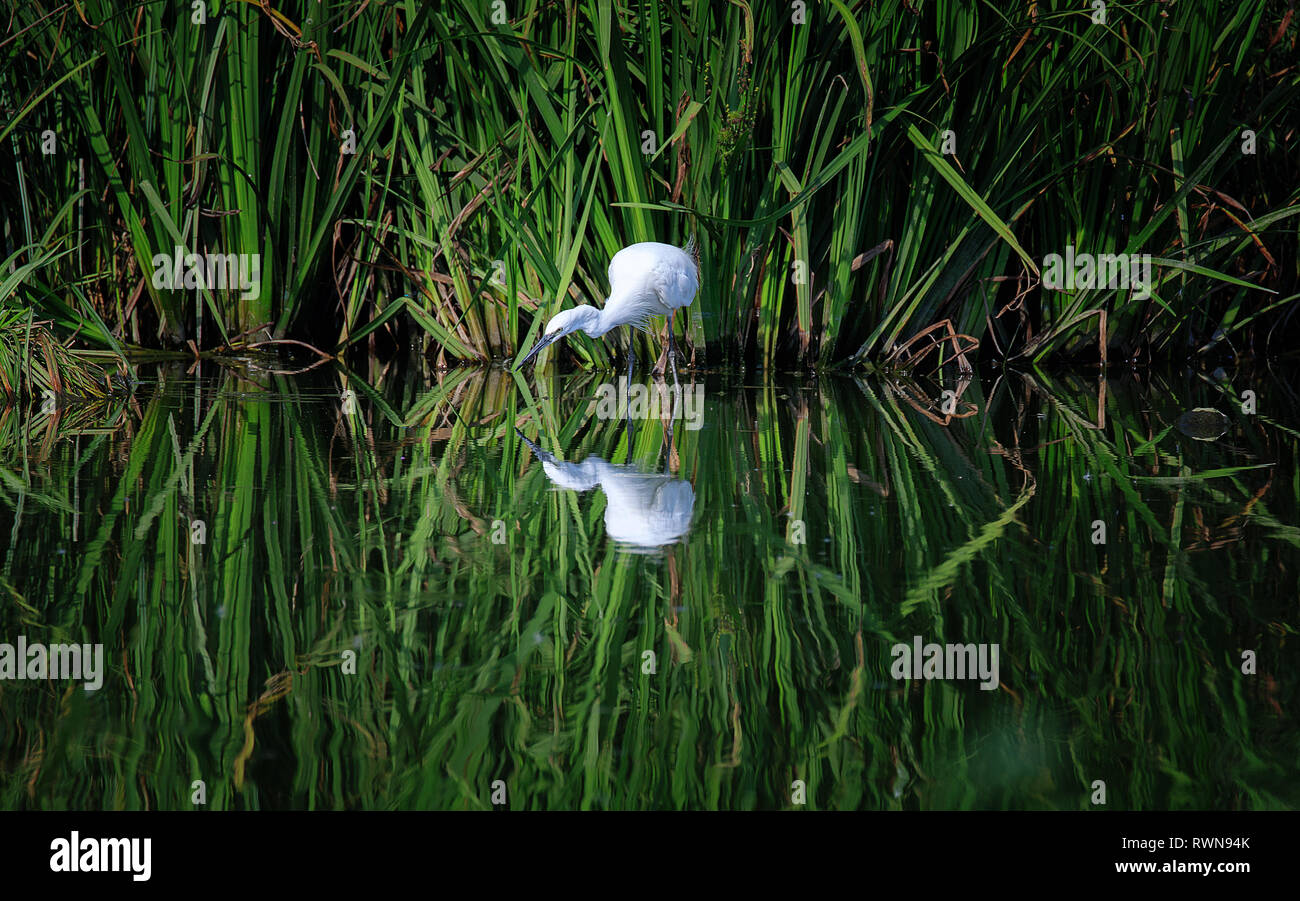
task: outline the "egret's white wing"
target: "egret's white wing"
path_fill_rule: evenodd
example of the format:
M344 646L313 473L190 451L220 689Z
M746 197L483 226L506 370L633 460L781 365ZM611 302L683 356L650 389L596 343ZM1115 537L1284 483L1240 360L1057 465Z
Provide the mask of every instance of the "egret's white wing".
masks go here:
M663 302L671 309L675 310L689 305L693 299L699 287L699 278L694 259L682 249L668 245L658 245L670 251L663 254L656 269L656 287Z
M608 271L612 295L616 293L633 303L639 315L662 315L690 304L698 289L699 275L693 257L681 248L672 245L655 242L644 242L628 246L617 252L612 259Z

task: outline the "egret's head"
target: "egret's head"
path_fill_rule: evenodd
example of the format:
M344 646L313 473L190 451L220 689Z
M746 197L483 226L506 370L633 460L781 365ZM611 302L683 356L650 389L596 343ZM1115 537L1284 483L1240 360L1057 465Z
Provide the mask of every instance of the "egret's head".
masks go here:
M596 328L600 318L600 311L590 306L584 305L562 311L553 316L546 325L543 336L515 368L518 369L543 349L561 338L580 329L591 332Z

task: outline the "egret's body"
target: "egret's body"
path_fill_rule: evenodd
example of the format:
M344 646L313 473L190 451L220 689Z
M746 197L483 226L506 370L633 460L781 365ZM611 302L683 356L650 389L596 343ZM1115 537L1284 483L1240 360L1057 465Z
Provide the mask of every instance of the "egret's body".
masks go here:
M610 295L602 309L583 305L555 314L546 325L544 334L516 368L520 367L547 346L574 331L581 330L595 338L601 337L614 328L622 325L648 329L652 317L669 316L669 358L675 368L675 347L673 343L671 318L676 310L689 305L699 289L699 273L693 254L693 240L683 248L656 242L646 242L630 245L615 254L609 265Z

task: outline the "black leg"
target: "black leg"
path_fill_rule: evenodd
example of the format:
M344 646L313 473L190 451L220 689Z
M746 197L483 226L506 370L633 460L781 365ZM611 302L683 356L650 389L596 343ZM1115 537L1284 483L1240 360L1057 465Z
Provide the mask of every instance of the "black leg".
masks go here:
M631 406L631 381L635 360L635 332L629 328L628 359L628 366L626 376L626 395L627 399L626 418L626 439L627 443L626 462L631 464L633 451L634 432L630 410Z
M669 316L668 340L669 356L669 364L672 370L674 381L674 385L678 387L678 379L675 361L676 355L675 341L673 323L675 312Z

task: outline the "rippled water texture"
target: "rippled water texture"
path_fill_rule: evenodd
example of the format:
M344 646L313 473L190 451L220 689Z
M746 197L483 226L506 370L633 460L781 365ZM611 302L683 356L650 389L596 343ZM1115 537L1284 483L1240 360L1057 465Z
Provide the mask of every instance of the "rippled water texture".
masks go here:
M1259 808L1296 806L1297 751L1297 411L1293 377L1181 373L1112 379L1015 375L947 385L839 378L751 383L685 380L669 432L669 385L633 384L630 424L613 375L519 381L499 371L387 376L376 387L325 368L301 376L153 369L127 402L22 421L9 410L0 476L0 641L102 643L102 687L60 678L0 680L0 789L4 808L485 808L498 801L517 808L1089 808ZM971 657L930 654L929 644L970 645Z

